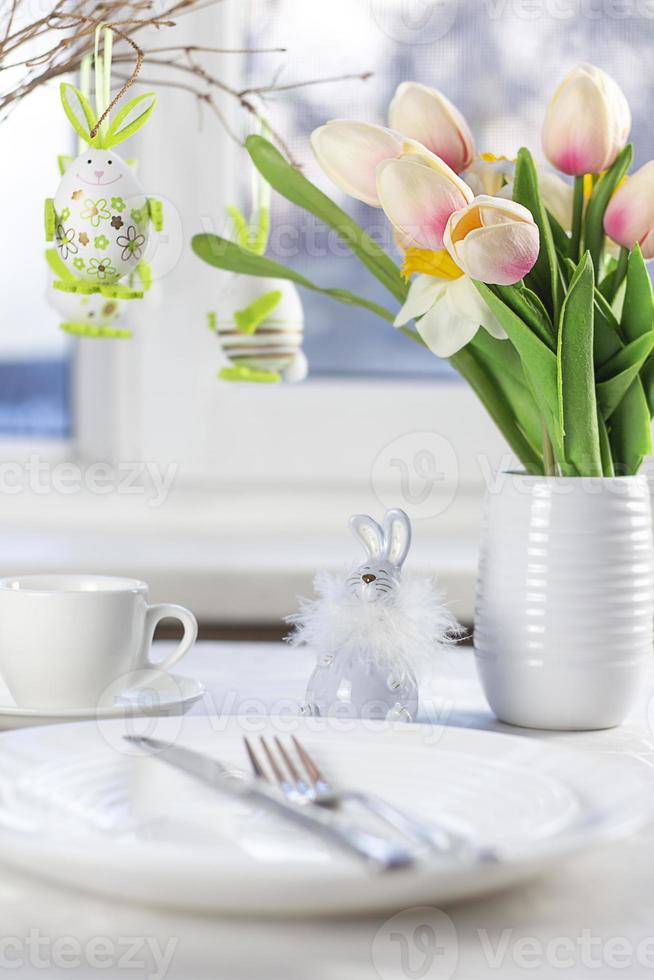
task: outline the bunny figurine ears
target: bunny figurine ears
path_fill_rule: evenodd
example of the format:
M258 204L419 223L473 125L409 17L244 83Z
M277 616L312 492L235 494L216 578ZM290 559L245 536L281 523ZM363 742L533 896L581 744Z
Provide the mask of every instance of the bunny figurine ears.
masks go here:
M363 546L370 561L377 562L387 562L399 572L408 554L411 542L411 524L408 515L400 509L390 509L385 514L383 527L369 515L355 515L350 518L350 526L354 534Z

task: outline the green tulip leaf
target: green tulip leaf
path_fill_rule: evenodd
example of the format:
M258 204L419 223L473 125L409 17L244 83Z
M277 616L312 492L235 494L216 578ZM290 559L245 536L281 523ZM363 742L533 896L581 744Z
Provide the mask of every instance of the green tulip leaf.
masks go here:
M620 323L621 331L627 340L633 340L642 336L653 335L654 327L654 300L650 278L639 246L636 244L628 259L625 293ZM643 366L641 377L650 410L650 415L654 415L654 357L649 357Z
M560 412L563 424L564 458L581 476L601 476L603 472L600 451L592 344L594 303L594 277L591 257L587 252L580 262L572 279L561 309L558 344L558 385Z
M609 304L600 292L596 289L594 297L594 320L593 353L596 372L600 371L610 358L623 348L624 344L619 324Z
M279 151L264 136L252 135L246 139L246 147L254 164L268 183L285 198L312 214L335 231L348 247L366 267L392 294L398 301L405 302L408 288L397 266L382 248L346 213L312 183L296 168L287 162Z
M573 258L572 251L572 241L570 237L551 212L547 209L546 212L550 227L555 247L558 253L565 258Z
M556 350L556 334L550 317L545 307L537 294L521 283L513 285L496 285L490 287L495 293L516 315L520 317L539 338L545 344L552 350Z
M632 475L638 472L643 460L651 451L650 412L641 380L634 380L609 420L609 435L615 471L617 475Z
M601 460L602 464L603 476L608 477L615 477L610 440L607 425L601 414L598 417L598 427L600 451Z
M563 437L557 388L557 359L554 353L507 304L485 284L475 281L475 286L493 314L503 327L519 356L525 379L541 415L544 420L558 460L563 454Z
M631 144L627 144L610 167L598 181L593 190L592 195L587 207L584 224L584 239L586 249L590 252L596 275L598 274L604 241L604 231L603 224L605 211L612 195L629 168L633 158L633 148Z
M520 359L514 346L509 342L498 340L482 329L478 331L472 341L467 345L466 350L471 350L490 378L495 390L508 406L517 432L512 437L506 425L499 425L509 443L529 472L543 473L541 417L526 380ZM521 445L521 438L527 441L528 449Z
M479 341L486 337L498 346L512 350L511 345L503 341L495 341L483 330L479 330L471 342L450 358L450 362L468 383L506 439L509 446L525 467L528 473L538 474L543 472L543 465L539 450L522 424L523 419L529 419L534 415L535 406L529 389L521 385L508 374L503 374L502 368L497 361L487 356Z
M535 265L525 278L525 283L541 297L550 315L556 318L560 307L561 289L556 251L551 226L540 193L536 168L532 157L528 149L522 147L518 153L515 170L513 190L513 199L527 208L531 213L538 227L540 236L540 249Z
M393 323L394 314L381 306L346 290L335 288L324 288L315 284L294 270L264 256L260 256L232 242L212 234L200 234L194 236L191 243L194 251L202 260L217 268L250 276L277 278L292 281L306 289L326 295L342 303L360 306Z
M599 409L603 418L608 419L616 409L632 383L637 377L642 366L654 348L654 334L651 333L640 337L620 349L603 367L596 375L597 382L596 391Z

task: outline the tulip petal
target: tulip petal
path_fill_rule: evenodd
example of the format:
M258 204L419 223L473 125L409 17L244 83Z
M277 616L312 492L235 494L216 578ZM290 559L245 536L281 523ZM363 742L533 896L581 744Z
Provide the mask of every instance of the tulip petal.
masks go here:
M539 249L539 236L537 226L524 223L511 222L507 224L488 228L477 229L469 233L463 241L456 246L455 260L471 278L490 284L507 285L518 282L531 270L537 258Z
M516 202L481 195L466 207L452 214L445 231L444 238L445 246L455 262L470 278L491 284L512 284L522 279L533 266L539 254L539 231L528 209Z
M445 287L445 281L428 275L417 275L411 284L406 301L398 313L394 322L394 326L399 327L404 325L411 320L423 315L432 307Z
M389 107L389 124L394 130L418 141L446 162L455 172L460 173L471 165L475 152L474 140L466 120L456 107L438 90L413 82L404 82L399 85Z
M398 157L402 151L402 143L395 135L385 128L371 124L344 120L333 120L311 132L311 142L314 153L321 167L334 184L353 197L373 206L380 207L376 186L376 169L382 161Z
M654 228L640 241L640 246L643 258L648 261L654 258Z
M380 202L388 218L401 236L405 245L434 250L442 249L444 228L452 212L465 206L467 202L466 197L459 186L462 182L452 174L456 181L414 157L406 157L399 160L389 160L379 166L377 172L377 189Z
M604 230L618 244L631 249L637 241L642 243L654 227L654 161L649 161L622 184L610 200L604 216Z
M431 351L440 357L446 358L450 357L464 347L476 334L480 325L477 319L468 315L457 308L456 304L452 300L453 287L461 280L457 281L446 288L441 298L417 323L417 330Z
M567 183L555 173L549 172L541 172L538 177L539 188L544 205L565 231L570 231L572 224L572 209L573 189L571 184Z
M473 190L475 194L483 194L495 196L503 196L503 189L512 184L515 171L515 161L503 156L498 157L489 153L484 153L475 159L463 175L466 182Z

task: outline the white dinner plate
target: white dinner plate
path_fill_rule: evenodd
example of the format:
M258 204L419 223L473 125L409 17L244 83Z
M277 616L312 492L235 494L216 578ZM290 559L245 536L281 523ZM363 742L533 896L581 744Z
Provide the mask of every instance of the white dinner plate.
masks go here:
M333 781L378 793L426 820L440 821L499 850L502 860L479 865L436 855L405 871L378 872L242 801L231 800L124 741L126 721L64 726L8 733L0 738L0 859L39 875L127 901L191 910L285 915L366 912L430 903L441 904L513 884L541 872L556 873L556 866L582 850L628 832L645 819L650 809L646 785L640 775L608 756L566 750L541 741L478 730L324 719L180 717L142 720L137 730L212 754L235 770L247 772L242 735L296 733Z
M205 694L205 687L195 679L154 669L131 672L130 677L131 687L110 692L104 696L109 699L94 707L57 709L18 707L5 686L0 687L0 730L4 730L46 725L61 724L67 722L112 719L146 716L167 716L183 714Z

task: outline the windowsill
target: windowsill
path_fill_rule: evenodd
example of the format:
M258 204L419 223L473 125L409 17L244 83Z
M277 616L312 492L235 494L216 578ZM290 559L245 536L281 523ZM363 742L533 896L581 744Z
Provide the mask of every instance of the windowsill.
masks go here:
M16 496L0 495L0 533L3 543L2 575L36 572L77 571L129 575L149 581L153 601L175 601L189 606L204 622L259 623L277 621L297 608L297 596L310 594L312 578L318 569L340 570L359 557L347 526L347 517L354 511L380 512L380 504L368 494L349 490L291 492L283 488L254 491L238 488L217 491L189 487L173 492L162 507L149 507L143 496L114 494L104 497L82 492L71 495L22 493ZM436 574L455 615L464 622L472 622L480 508L478 494L460 494L440 517L414 521L414 540L408 566L413 572Z

